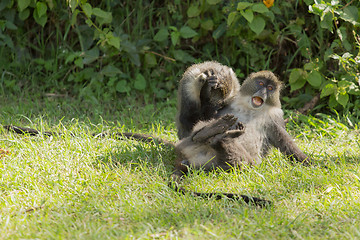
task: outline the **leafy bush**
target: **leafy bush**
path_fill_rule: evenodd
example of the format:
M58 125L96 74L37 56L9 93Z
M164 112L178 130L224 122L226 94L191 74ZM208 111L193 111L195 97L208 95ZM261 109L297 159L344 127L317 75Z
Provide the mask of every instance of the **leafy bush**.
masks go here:
M17 92L26 89L39 93L46 92L74 95L92 101L108 101L123 95L134 95L143 96L145 101L162 99L174 96L179 78L186 67L195 62L213 59L233 67L241 80L251 72L266 69L272 70L289 86L284 93L283 99L288 106L295 108L301 107L315 96L319 96L321 101L316 107L316 111L326 111L330 109L353 111L360 117L360 110L354 107L360 103L357 97L359 93L359 50L360 46L359 25L359 10L360 4L357 0L344 3L336 0L316 1L311 0L289 1L230 1L210 0L185 2L180 0L159 2L150 0L134 1L104 1L70 0L66 1L24 0L5 0L0 2L0 68L3 72L0 81L2 90Z

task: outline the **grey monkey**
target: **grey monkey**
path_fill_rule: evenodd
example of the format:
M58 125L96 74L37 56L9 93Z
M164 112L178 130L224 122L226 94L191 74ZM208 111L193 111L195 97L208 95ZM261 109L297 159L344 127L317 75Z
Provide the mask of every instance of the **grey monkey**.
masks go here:
M240 167L244 164L249 165L256 165L260 163L262 158L266 155L272 146L277 148L284 154L291 159L307 164L309 163L308 157L300 150L286 130L283 118L283 112L281 108L280 97L280 91L283 85L271 71L261 71L252 74L245 80L241 87L239 92L233 97L232 101L218 110L214 117L215 119L207 122L199 121L194 127L189 137L180 140L176 145L178 156L182 156L177 161L175 176L182 176L187 170L187 165L197 168L202 168L207 169L219 167L225 170L234 167ZM216 128L211 125L215 122L219 122L220 120L224 121L231 126L223 127L223 132L217 133L218 135L212 136ZM207 138L204 142L199 136L199 132L204 133ZM224 131L233 128L234 123L242 127L230 131Z

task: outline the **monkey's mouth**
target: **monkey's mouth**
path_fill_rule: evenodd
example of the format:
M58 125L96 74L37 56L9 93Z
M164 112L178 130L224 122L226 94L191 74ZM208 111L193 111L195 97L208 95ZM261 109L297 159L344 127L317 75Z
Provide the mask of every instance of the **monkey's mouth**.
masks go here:
M257 108L263 105L264 101L261 97L255 96L257 97L252 97L252 103L253 107Z

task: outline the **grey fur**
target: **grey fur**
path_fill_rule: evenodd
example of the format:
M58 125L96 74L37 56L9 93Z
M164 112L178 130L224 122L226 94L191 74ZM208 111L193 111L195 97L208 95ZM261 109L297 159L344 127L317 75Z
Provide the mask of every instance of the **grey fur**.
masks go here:
M194 127L189 136L183 139L176 144L176 148L179 158L176 165L176 171L174 177L176 179L187 171L187 167L210 169L219 167L225 170L234 167L241 168L242 165L255 165L261 163L261 159L266 155L271 147L275 147L288 157L308 165L308 158L297 146L291 137L286 131L279 97L282 84L272 72L268 71L262 71L260 72L251 74L244 82L239 90L236 94L232 96L231 101L215 111L216 112L212 117L216 119L208 121L199 121ZM200 133L205 135L213 126L222 122L226 122L227 126L223 127L223 131L217 132L212 131L214 135L208 134L208 138L197 138ZM229 136L229 132L233 127L235 123L242 124L245 129L241 131L241 134Z
M233 97L237 94L240 88L240 85L233 70L229 67L214 61L208 61L202 63L191 65L184 73L179 83L178 96L178 113L176 117L176 122L178 130L178 135L179 139L189 136L195 124L201 120L202 121L210 120L222 107L233 101Z

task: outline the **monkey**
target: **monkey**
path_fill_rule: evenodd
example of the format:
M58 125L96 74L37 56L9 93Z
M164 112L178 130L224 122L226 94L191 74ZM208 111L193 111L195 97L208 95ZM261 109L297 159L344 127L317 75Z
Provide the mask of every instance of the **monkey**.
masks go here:
M241 122L245 125L247 130L241 137L236 138L236 145L243 147L241 158L246 162L250 164L259 164L262 157L266 155L271 146L278 148L279 150L292 160L301 162L306 165L310 163L309 159L296 145L289 134L286 131L280 99L280 92L283 86L282 82L270 71L262 71L250 74L245 80L241 86L233 73L232 69L215 62L205 62L201 64L196 64L188 68L180 81L178 96L178 112L176 118L178 134L180 139L191 134L190 128L194 129L197 122L208 119L220 117L227 114L233 114ZM225 81L223 75L219 74L226 71L231 78L232 84L216 84L217 88L212 87L217 83ZM232 94L226 95L216 94L215 90ZM207 115L201 111L209 108L213 110L207 111ZM212 82L207 85L203 83Z
M189 136L195 124L201 120L204 121L209 120L214 117L219 109L233 101L234 96L238 93L240 86L239 82L233 70L229 67L221 64L215 61L206 61L206 62L195 64L189 67L184 73L179 83L177 98L178 102L177 106L178 110L176 118L176 123L178 131L178 135L179 139Z

